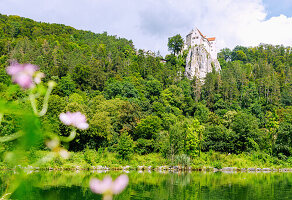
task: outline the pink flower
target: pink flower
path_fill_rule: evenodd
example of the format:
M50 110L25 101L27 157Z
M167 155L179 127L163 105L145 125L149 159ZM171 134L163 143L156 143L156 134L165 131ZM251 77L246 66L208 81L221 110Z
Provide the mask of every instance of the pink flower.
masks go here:
M36 70L38 70L38 67L34 65L28 64L20 64L16 62L14 62L6 69L7 73L12 76L12 80L13 82L18 84L19 85L24 89L28 89L34 87L33 76Z
M104 194L108 195L111 194L118 194L122 192L126 187L128 184L129 180L127 175L121 175L114 181L111 180L113 179L109 176L107 176L101 181L98 179L94 178L90 180L90 188L92 191L93 192L99 194Z
M71 113L72 112L68 112L64 113L61 113L59 117L60 119L64 124L69 126L70 125L76 127L76 128L84 130L88 128L89 126L87 122L86 124L86 119L85 115L84 115L79 112Z

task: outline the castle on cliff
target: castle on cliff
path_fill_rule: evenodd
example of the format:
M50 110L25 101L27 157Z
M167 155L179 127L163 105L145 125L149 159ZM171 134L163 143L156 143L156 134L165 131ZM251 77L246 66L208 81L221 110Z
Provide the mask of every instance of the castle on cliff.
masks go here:
M220 65L217 59L216 39L215 37L211 37L209 38L202 34L198 28L194 28L186 37L185 47L184 48L189 50L189 52L186 59L186 64L185 75L190 79L194 78L194 76L202 80L206 77L206 74L212 71L213 67L214 67L216 71L220 70Z

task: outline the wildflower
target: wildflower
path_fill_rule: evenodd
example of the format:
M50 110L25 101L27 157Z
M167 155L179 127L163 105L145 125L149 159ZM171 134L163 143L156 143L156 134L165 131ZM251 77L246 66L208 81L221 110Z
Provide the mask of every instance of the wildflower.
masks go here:
M127 175L121 175L114 181L111 180L113 179L109 176L106 176L101 182L99 179L95 179L95 178L90 180L90 188L92 191L93 192L98 194L102 194L104 195L104 199L112 199L112 195L121 193L126 187L128 184L129 180Z
M57 139L53 139L51 140L50 140L46 142L46 146L49 148L58 155L64 159L68 159L70 157L70 153L65 149L59 146L60 145L60 141Z
M59 153L60 156L64 159L68 159L70 157L70 153L65 149L64 148L60 148L58 153Z
M85 115L84 115L79 112L71 113L72 112L67 112L65 113L61 113L59 117L62 122L66 125L70 125L76 127L76 128L84 130L88 128L89 126L87 122L86 124L86 119Z
M47 141L46 144L47 147L53 150L58 147L60 143L58 139L54 139Z
M37 85L38 84L42 81L40 80L45 77L45 74L41 72L37 72L34 77L34 81Z
M38 67L34 65L30 64L20 64L16 62L14 62L6 69L7 73L12 76L12 80L13 82L18 84L19 85L24 89L26 89L33 88L35 84L34 85L33 76L34 75L36 70L38 70Z
M57 85L55 81L50 80L48 83L48 86L49 88L53 88Z

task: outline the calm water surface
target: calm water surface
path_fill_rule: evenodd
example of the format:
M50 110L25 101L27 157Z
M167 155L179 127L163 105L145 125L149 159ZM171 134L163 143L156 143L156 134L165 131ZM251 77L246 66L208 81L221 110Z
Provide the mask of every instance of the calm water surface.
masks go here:
M140 173L133 171L128 174L130 182L129 186L120 194L114 197L115 200L167 200L178 200L182 199L193 200L212 200L216 199L221 200L268 200L277 199L281 200L286 199L292 200L292 173L220 173L222 172L212 173L195 172L189 173L162 173L154 172L150 173L146 172ZM100 195L93 194L90 190L88 184L91 177L102 178L108 174L115 178L123 172L102 172L104 173L93 172L34 172L27 174L17 175L12 172L0 171L0 183L1 181L0 191L2 195L13 187L17 188L13 194L8 199L43 200L52 200L103 199Z

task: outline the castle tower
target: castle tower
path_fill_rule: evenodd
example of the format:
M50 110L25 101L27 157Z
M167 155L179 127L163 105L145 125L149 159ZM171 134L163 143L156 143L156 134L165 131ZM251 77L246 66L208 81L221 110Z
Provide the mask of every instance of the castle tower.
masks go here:
M213 59L217 59L217 55L216 44L216 38L214 37L210 38L207 38L210 44L210 52L211 56Z

